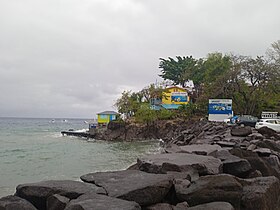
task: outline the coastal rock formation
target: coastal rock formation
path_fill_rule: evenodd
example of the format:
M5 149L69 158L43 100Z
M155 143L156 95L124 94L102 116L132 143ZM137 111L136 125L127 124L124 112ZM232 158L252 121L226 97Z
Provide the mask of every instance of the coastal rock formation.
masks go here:
M202 209L217 210L280 210L280 134L265 128L257 130L253 128L232 126L227 124L202 121L194 122L175 121L171 122L166 121L153 126L147 131L145 126L131 125L127 126L121 125L111 125L107 132L108 136L104 139L111 140L126 137L133 139L162 138L165 146L162 154L155 154L138 158L137 162L126 170L119 171L90 173L80 177L83 182L71 181L48 181L19 185L14 196L5 197L0 199L0 209L6 210L15 209L29 210L39 209L46 210L107 209L120 209L135 210L139 209L150 210L182 210L187 209L198 210Z
M164 174L157 174L155 175L136 170L124 170L126 171L102 172L93 173L81 176L81 180L82 180L88 183L93 183L104 188L106 192L109 196L118 198L130 201L134 201L140 204L145 206L157 203L163 200L171 189L173 182L172 176Z
M216 174L221 173L222 169L222 163L219 159L209 156L197 155L193 154L181 153L169 153L165 154L159 154L151 155L146 157L140 158L136 161L140 170L150 173L165 173L169 171L186 172L190 171L195 170L200 174L198 175L203 175Z
M243 188L241 205L241 209L255 210L256 209L280 209L280 203L279 199L280 191L280 184L279 180L275 177L273 176L269 176L271 177L259 177L251 179L241 180L242 183L243 181Z
M212 202L210 203L202 204L188 208L188 210L234 210L234 208L230 203L226 202Z
M223 165L223 173L230 174L242 178L247 177L252 170L252 168L249 162L245 159L240 158L231 154L228 150L223 149L223 150L216 151L209 154L210 155L217 158L221 160Z
M0 199L0 209L3 210L36 210L36 208L29 202L28 201L17 196L15 196L9 195L11 196L7 196Z
M183 146L180 147L181 151L181 152L194 153L192 154L203 155L209 155L211 153L218 151L222 149L222 147L218 145L201 144L195 144L191 145L187 145Z
M217 201L223 201L231 203L236 209L240 209L241 198L242 192L242 186L236 178L230 175L222 174L218 175L205 176L201 177L190 185L189 187L185 188L179 187L175 188L176 194L180 201L187 201L190 206Z
M252 134L252 130L251 127L247 126L246 127L240 126L235 126L231 128L231 135L234 136L245 137L251 134Z
M65 209L66 205L69 203L70 199L64 196L62 196L58 194L56 194L49 196L47 199L47 204L46 202L47 208L48 210L63 209Z
M68 180L52 180L46 181L36 183L24 184L17 186L15 195L25 199L32 203L35 207L41 210L46 210L47 199L54 194L58 194L66 197L70 199L74 199L84 194L91 193L95 193L104 194L106 193L103 188L91 184Z
M136 203L136 202L123 200L103 195L93 194L85 194L73 200L66 206L65 210L107 210L111 209L130 210L141 210L141 209L140 205ZM59 209L58 207L57 210Z

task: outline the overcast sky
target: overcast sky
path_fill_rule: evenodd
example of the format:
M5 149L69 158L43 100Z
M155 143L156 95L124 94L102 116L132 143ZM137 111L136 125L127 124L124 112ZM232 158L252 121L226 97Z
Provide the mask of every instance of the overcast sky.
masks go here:
M252 56L263 55L270 44L280 39L280 0L274 0L138 0L7 0L0 0L0 117L31 117L94 118L99 111L114 110L113 104L124 90L130 90L137 91L159 79L159 58L192 55L197 58L205 57L212 52L233 53Z

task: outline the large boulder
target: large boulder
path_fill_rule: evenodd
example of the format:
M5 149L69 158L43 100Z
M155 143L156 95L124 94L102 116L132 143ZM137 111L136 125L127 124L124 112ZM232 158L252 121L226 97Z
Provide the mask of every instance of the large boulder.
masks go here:
M173 206L173 210L185 210L189 208L189 204L185 201L180 203L179 204L178 202L176 206Z
M234 210L234 208L230 203L226 202L210 202L212 203L207 203L198 205L196 206L190 207L186 210Z
M3 210L36 210L36 208L30 203L26 200L19 197L10 195L11 196L7 196L0 199L0 209Z
M248 136L250 140L263 140L265 137L261 134L257 132L253 133Z
M16 195L27 200L33 204L37 208L41 210L46 210L46 202L49 197L55 194L58 194L66 197L70 199L74 199L78 197L83 194L90 193L96 193L105 194L104 189L95 185L76 181L66 180L52 180L48 181L44 181L36 183L22 184L17 186L16 191Z
M277 171L278 171L279 174L280 172L280 164L279 157L275 155L270 155L269 157L265 157L262 159L265 159L270 165L272 167Z
M167 153L191 153L189 152L183 151L181 148L181 146L179 146L176 144L172 144L174 143L170 144L169 144L165 146L164 151Z
M141 210L141 207L136 202L123 200L103 195L93 194L84 194L78 198L70 201L70 203L66 206L65 210L108 210L112 209L121 210Z
M199 178L198 180L194 182L188 187L175 187L176 195L180 201L187 201L190 206L193 206L205 203L213 202L218 201L222 201L231 203L236 209L240 209L241 198L242 192L242 186L239 182L237 178L233 176L225 174L221 174L217 175L205 176Z
M278 171L266 160L266 158L259 157L258 154L251 151L239 149L240 148L237 148L230 150L230 153L243 159L247 159L251 166L253 171L260 171L263 176L274 176L280 179L280 175Z
M269 157L272 153L270 149L266 148L259 148L255 149L252 151L258 154L258 156L263 157Z
M244 127L240 126L235 126L231 128L231 134L232 136L245 137L250 135L251 133L252 135L252 131L251 127L247 126Z
M134 201L138 203L142 206L152 205L160 202L164 199L170 190L173 184L173 176L165 174L151 174L147 173L137 170L123 170L125 171L102 172L92 173L81 176L81 178L84 182L93 183L104 188L109 196L118 198L130 201Z
M47 210L53 210L64 209L66 206L70 201L70 199L64 196L58 195L59 194L55 194L47 198Z
M258 131L258 132L267 138L272 138L272 137L276 139L276 140L280 140L280 135L278 134L277 133L277 132L270 128L266 127L262 127L256 130Z
M251 179L242 180L243 184L243 191L242 195L241 208L243 209L250 210L254 210L256 209L261 210L280 209L280 184L279 180L275 177L271 176L273 177L259 177Z
M203 144L195 144L191 145L181 146L180 149L184 152L191 153L199 155L209 155L211 153L222 149L221 146L217 145Z
M223 173L230 174L241 178L245 178L252 172L252 168L249 162L245 159L240 158L231 154L228 150L221 150L213 152L210 155L214 157L218 158L222 161L223 165Z
M170 205L172 204L164 203L160 203L150 206L146 207L145 210L174 210L174 206Z
M224 148L230 148L235 146L238 144L236 142L226 141L218 141L215 143Z
M199 175L218 174L222 172L222 164L220 160L216 158L208 156L197 155L193 154L181 153L171 153L169 154L156 154L140 158L137 161L140 170L150 173L166 173L169 171L185 172L194 170L198 170Z
M272 140L266 139L265 140L259 141L258 141L254 144L257 144L255 145L261 148L267 148L273 151L280 153L280 145L276 142Z

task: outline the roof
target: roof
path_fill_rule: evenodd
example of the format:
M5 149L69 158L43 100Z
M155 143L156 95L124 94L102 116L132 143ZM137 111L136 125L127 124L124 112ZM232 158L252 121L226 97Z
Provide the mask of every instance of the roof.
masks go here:
M166 89L170 89L175 88L180 89L184 91L188 91L186 89L178 86L168 86L170 87L166 87Z
M105 115L117 115L118 113L114 111L105 111L103 112L97 113L97 115L102 115L100 114Z

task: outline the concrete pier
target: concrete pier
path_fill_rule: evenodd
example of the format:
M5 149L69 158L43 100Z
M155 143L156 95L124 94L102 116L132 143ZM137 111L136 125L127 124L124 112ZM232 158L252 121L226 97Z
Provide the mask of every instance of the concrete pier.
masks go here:
M97 133L89 132L84 132L68 131L61 131L61 133L64 137L64 135L71 136L81 137L88 138L94 138L96 134Z

